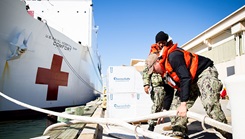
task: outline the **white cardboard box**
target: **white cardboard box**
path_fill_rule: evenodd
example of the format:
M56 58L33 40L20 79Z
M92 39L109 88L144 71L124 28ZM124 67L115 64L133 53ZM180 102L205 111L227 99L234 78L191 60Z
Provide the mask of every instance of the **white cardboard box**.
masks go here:
M134 87L135 79L135 71L134 67L130 66L112 66L108 68L107 73L107 92L117 92L115 93L124 92L135 92L135 85Z
M153 104L152 99L151 101L150 95L145 93L146 92L141 92L143 93L137 93L137 97L136 108L136 114L137 118L139 116L143 116L151 114L151 108Z
M133 92L131 93L108 93L107 96L107 114L109 118L114 118L125 119L134 118L138 116L142 116L147 115L151 113L151 107L153 103L152 102L150 98L150 95L145 94L144 92L138 93Z
M107 73L107 113L109 118L118 118L123 119L134 118L137 116L142 116L147 115L151 113L151 107L153 103L152 102L149 94L146 94L144 91L142 76L142 72L138 71L134 66L112 66L108 68Z
M137 98L136 93L108 93L107 96L107 113L109 118L116 118L125 119L134 117L136 113L136 100Z
M112 66L108 68L107 73L107 83L106 81L107 88L107 92L113 93L128 92L139 92L144 91L143 84L143 82L141 72L137 71L135 67L133 66Z

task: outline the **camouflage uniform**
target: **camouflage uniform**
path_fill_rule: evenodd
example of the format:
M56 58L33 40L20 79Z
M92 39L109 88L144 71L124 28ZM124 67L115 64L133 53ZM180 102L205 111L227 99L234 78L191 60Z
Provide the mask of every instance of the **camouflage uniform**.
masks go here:
M143 71L143 82L144 86L147 85L151 86L152 88L150 94L151 99L153 103L152 107L151 108L151 113L153 113L160 112L163 108L164 102L163 104L165 93L165 91L163 85L163 80L161 75L160 74L152 73L150 76L148 73L148 68L146 67ZM155 126L157 122L157 119L151 119L153 120L149 120L148 123L149 125L153 125Z
M148 70L147 65L143 72L143 79L144 87L147 85L151 86L152 88L150 93L153 104L151 111L151 113L153 113L160 112L163 108L169 110L171 102L172 102L174 89L164 83L162 76L160 74L154 73L150 75L148 74L149 68ZM165 46L164 45L172 44L173 43L169 36L165 33L162 31L161 31L157 33L155 37L155 41L156 43L151 45L150 52L150 54L160 54L161 49ZM148 131L149 129L151 131L155 129L151 127L153 127L156 125L157 119L152 119L154 120L149 120L149 126ZM167 94L166 91L165 91L167 88Z
M227 124L227 120L219 102L220 96L219 92L221 91L223 85L221 81L218 78L218 73L215 67L213 66L209 67L202 72L198 77L198 79L196 83L191 85L191 87L189 99L187 102L187 109L191 108L193 105L198 96L199 96L201 101L208 116L213 119ZM187 130L187 125L188 119L185 117L180 117L176 116L178 117L172 117L171 120L172 127L175 132L176 136L178 134L186 134ZM180 99L178 95L175 95L170 109L172 110L176 110L180 104ZM179 131L180 133L177 132Z

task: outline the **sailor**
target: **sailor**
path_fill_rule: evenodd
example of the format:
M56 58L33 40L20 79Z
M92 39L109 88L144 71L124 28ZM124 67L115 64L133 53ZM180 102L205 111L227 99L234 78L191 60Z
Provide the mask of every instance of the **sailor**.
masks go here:
M168 85L164 83L163 79L161 75L156 73L148 74L149 70L148 71L147 65L143 71L143 80L144 90L148 95L151 86L150 96L153 103L152 107L151 108L151 113L154 113L162 111L163 109L168 110L169 110L173 97L173 95L174 89ZM164 45L166 45L166 43L172 43L172 41L167 34L162 31L159 31L155 37L155 39L156 43L151 45L150 54L155 54L159 55L160 52ZM151 119L153 120L149 120L148 123L149 125L148 130L153 131L154 131L154 128L157 123L157 119Z
M204 108L206 112L209 117L220 122L227 123L227 120L219 102L220 97L219 92L221 91L223 84L218 78L218 72L216 69L212 60L208 58L189 52L177 47L177 44L171 44L173 45L164 46L160 59L158 54L153 54L149 55L146 61L149 70L148 74L157 73L162 75L162 77L165 77L170 85L178 90L175 95L170 110L177 110L177 116L170 119L173 131L171 135L172 137L183 138L188 138L187 133L187 124L188 120L186 116L187 116L187 112L193 105L198 96L199 96ZM222 135L229 138L231 134L225 132L217 129Z

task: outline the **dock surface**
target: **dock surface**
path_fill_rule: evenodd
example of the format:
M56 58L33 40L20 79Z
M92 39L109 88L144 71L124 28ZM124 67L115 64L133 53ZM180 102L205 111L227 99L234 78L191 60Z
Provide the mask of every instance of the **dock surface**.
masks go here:
M125 139L133 139L137 138L135 132L129 130L122 127L113 125L97 124L90 124L78 123L80 124L75 124L67 126L60 127L53 129L42 136L42 139L46 138L47 139L103 139L116 139L120 138ZM189 119L188 128L188 134L189 138L194 139L198 138L199 139L215 139L220 138L214 133L210 133L206 131L202 128L201 122L198 121L193 119ZM90 116L96 118L107 118L106 110L102 109L95 101L90 103L91 105L89 110L84 113L86 116ZM199 99L198 98L194 105L190 110L190 111L195 112L199 114L206 115L201 103ZM170 121L169 118L165 118L165 123L156 125L154 132L162 134L164 134L167 132L172 132L170 131L164 131L162 127L170 125ZM228 120L228 124L231 125L231 115L230 110L227 109L228 100L221 100L222 108L225 113ZM146 122L138 123L138 127L139 126L145 130L147 130L148 126L147 122L145 121ZM139 139L147 139L141 135L137 135ZM205 125L206 129L212 128L211 126Z
M194 119L189 119L188 128L188 137L191 139L219 139L219 138L215 133L211 133L203 129L202 126L201 122L198 121ZM113 131L107 131L104 127L103 134L104 136L101 138L106 139L114 139L118 138L127 139L135 139L136 137L135 133L124 128L117 126L110 126L111 130L114 130L114 134ZM199 101L199 97L193 106L190 110L191 111L202 115L206 115L206 114L200 100ZM168 126L171 124L169 118L165 118L165 123L157 125L156 126L154 130L154 132L164 134L172 131L164 131L163 128L164 126ZM231 125L231 114L230 110L227 109L228 100L220 100L221 104L222 104L222 108L226 115L228 122L229 125ZM141 126L140 127L146 130L148 129L148 125L147 123L143 123L139 125ZM205 124L205 126L208 130L213 128L210 126ZM147 138L139 135L138 137L141 139L145 139Z

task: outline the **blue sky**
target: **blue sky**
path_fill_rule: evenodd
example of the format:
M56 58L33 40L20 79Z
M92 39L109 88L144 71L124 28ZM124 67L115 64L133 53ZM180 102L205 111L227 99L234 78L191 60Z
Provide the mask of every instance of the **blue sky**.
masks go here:
M155 43L155 36L159 31L163 31L169 34L173 39L174 43L176 43L180 46L187 42L213 25L245 5L245 0L93 0L93 6L95 22L99 27L98 40L98 46L102 59L102 72L105 76L109 66L113 66L130 65L131 59L145 59L149 53L151 44Z

